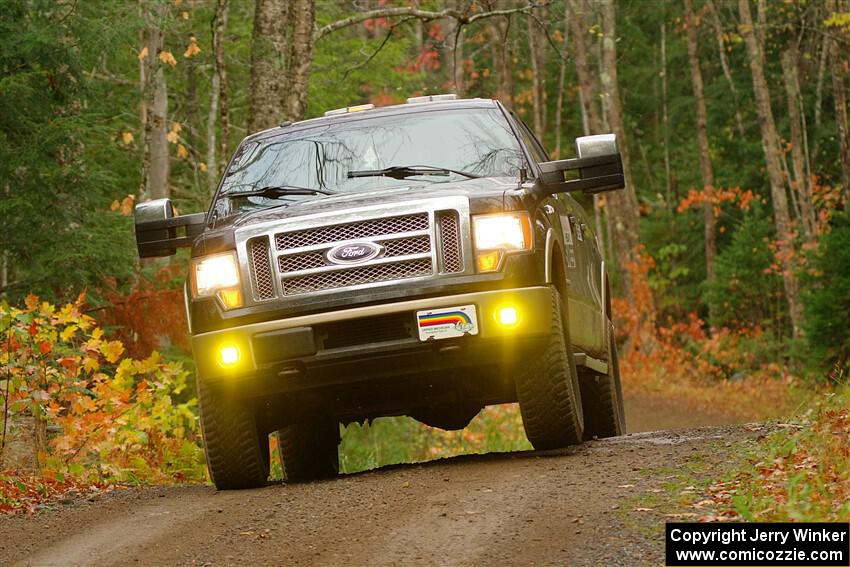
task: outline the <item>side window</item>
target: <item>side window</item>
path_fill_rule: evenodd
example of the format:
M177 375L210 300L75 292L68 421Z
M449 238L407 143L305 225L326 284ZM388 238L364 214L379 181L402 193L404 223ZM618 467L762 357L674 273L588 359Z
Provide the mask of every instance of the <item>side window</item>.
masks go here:
M542 146L525 123L514 115L519 131L525 145L528 149L535 161L539 163L549 161L549 158Z

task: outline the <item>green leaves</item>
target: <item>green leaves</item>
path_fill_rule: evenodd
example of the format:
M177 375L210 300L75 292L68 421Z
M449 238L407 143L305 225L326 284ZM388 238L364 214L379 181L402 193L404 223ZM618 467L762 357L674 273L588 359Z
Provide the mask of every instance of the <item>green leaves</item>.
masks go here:
M108 340L92 318L82 313L84 296L60 309L30 294L23 309L0 303L0 319L10 323L0 338L0 369L10 377L9 398L12 413L32 415L37 420L58 426L62 431L49 442L44 456L45 472L50 475L61 474L80 480L100 482L167 482L205 479L205 473L195 410L197 401L175 402L186 387L188 373L178 364L163 362L157 352L142 360L121 357L125 348L120 341Z

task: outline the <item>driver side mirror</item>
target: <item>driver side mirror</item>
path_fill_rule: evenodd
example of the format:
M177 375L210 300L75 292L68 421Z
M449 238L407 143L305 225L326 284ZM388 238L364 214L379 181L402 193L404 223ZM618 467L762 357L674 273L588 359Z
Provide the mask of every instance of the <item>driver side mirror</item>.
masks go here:
M135 208L135 229L138 252L141 258L170 256L176 253L177 248L191 246L194 239L204 231L205 213L199 213L175 217L173 206L170 199L157 199L138 204Z
M625 186L621 155L618 149L616 135L612 133L580 137L576 139L576 158L539 163L542 173L541 179L547 194L576 191L580 190L589 194L621 189ZM567 179L565 173L569 171L578 171L578 179Z

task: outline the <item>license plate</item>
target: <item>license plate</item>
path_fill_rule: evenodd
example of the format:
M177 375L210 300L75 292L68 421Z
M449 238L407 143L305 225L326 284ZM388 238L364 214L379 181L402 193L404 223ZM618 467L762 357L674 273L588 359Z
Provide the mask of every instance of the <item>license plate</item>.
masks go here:
M444 339L478 334L478 327L476 309L474 305L466 305L464 306L445 308L416 312L419 337L421 341Z

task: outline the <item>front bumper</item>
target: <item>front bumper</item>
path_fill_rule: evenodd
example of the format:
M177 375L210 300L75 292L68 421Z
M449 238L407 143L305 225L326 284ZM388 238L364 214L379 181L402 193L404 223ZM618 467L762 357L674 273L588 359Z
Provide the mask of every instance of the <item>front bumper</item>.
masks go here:
M289 382L294 375L300 375L299 389L335 383L334 371L367 360L377 361L385 374L396 372L400 374L418 369L438 370L442 367L490 365L504 357L504 351L521 344L538 343L549 334L552 327L552 291L548 286L530 287L432 297L318 313L249 324L195 335L192 339L194 355L200 378L208 382L247 383L258 384L256 377L263 375L265 387L280 391L279 383ZM478 317L478 334L454 339L422 342L417 337L415 311L470 305L475 305ZM360 330L361 343L356 334L343 344L322 340L328 325L347 326ZM388 319L400 322L413 330L406 336L392 336L373 333L377 324ZM501 324L496 317L499 310L508 306L514 307L518 315L516 323L508 326ZM369 371L350 372L346 381L370 379ZM237 352L238 360L226 364L222 362L222 349L228 349L231 356ZM430 356L436 352L458 351L454 356ZM309 372L320 367L322 372Z

